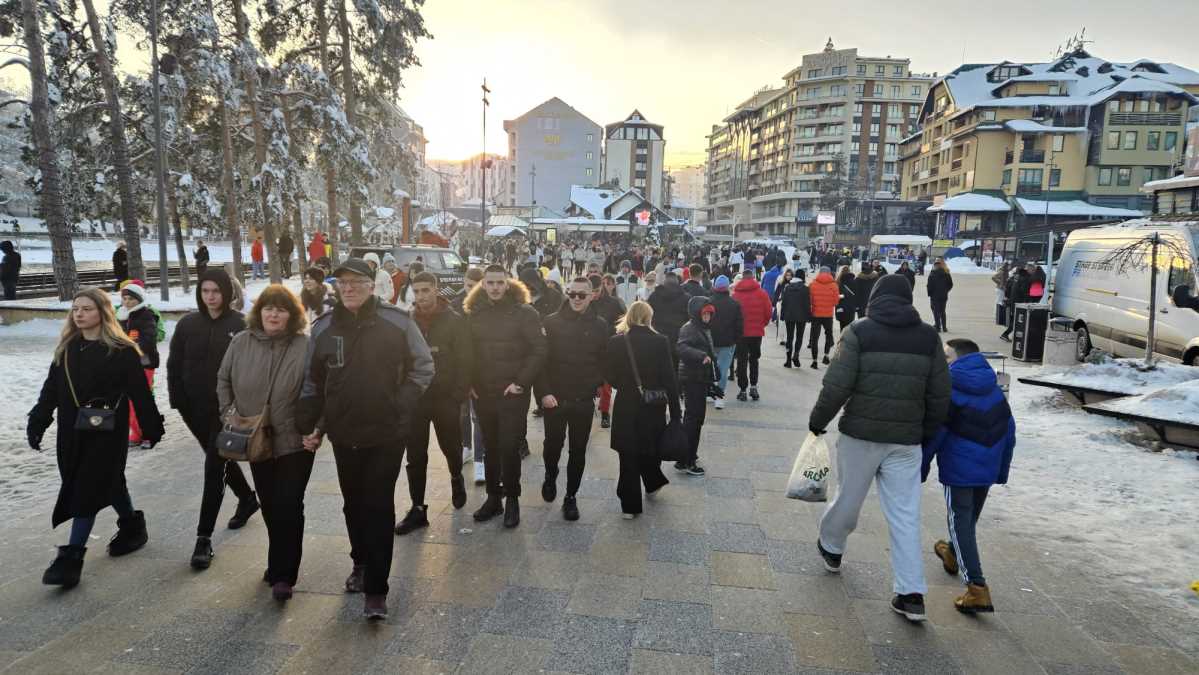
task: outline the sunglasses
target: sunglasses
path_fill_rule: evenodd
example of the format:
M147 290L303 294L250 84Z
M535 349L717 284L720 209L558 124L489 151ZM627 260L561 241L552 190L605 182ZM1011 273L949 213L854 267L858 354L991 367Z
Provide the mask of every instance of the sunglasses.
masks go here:
M573 299L578 299L580 300L585 299L591 296L591 293L585 292L568 292L566 297Z

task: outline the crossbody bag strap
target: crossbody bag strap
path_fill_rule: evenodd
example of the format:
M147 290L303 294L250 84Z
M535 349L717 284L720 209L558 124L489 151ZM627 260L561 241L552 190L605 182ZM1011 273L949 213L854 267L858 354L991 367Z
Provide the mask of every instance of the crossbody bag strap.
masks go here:
M68 384L68 386L77 409L81 407L74 387L70 373L68 356L70 347L69 343L63 352L63 366Z
M628 354L636 385L639 391L639 395L644 396L644 392L639 374L639 370L636 361L634 353L631 347L631 340L629 334L626 332L624 343Z
M267 396L264 402L263 410L269 407L275 381L278 374L276 366L281 366L282 362L291 346L290 341L284 350L277 363L275 360L274 354L272 353L271 362L268 371L268 389ZM230 407L232 414L239 414L237 411L236 400L235 398Z

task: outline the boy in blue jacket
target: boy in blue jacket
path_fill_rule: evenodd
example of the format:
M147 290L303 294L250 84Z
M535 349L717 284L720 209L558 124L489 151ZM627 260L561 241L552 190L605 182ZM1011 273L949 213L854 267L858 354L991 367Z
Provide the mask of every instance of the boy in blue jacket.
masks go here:
M998 385L996 375L973 341L964 339L947 340L945 349L952 383L951 404L947 421L923 447L922 479L927 479L933 457L937 458L940 481L944 487L950 541L938 540L933 547L949 574L960 574L967 591L953 602L962 613L994 612L989 590L982 572L975 532L975 527L992 484L1006 484L1015 443L1015 422L1006 399Z

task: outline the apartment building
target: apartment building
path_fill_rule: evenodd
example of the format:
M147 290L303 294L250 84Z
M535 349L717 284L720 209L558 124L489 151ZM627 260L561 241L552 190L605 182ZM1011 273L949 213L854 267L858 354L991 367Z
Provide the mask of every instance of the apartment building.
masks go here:
M497 205L511 205L515 203L512 188L514 178L513 163L504 155L489 153L485 156L481 153L461 162L460 169L461 176L459 193L460 201L477 204L483 193L482 181L483 177L482 164L485 159L490 161L485 177L486 185L487 201Z
M707 199L704 206L710 233L796 234L814 223L821 201L839 203L843 219L853 211L844 207L847 201L896 199L900 196L899 141L915 130L918 114L933 77L911 73L909 59L859 55L856 49L836 49L831 40L822 52L802 56L800 65L783 76L783 86L760 89L717 125L708 138Z
M663 165L665 141L663 133L663 126L651 123L638 111L634 110L625 120L606 126L604 132L603 183L613 183L623 189L635 188L651 203L661 209L664 205Z
M555 96L514 119L503 121L504 130L508 133L509 161L512 165L508 186L510 205L532 206L544 205L556 211L562 211L569 205L572 185L598 185L601 181L601 148L603 128Z
M921 131L902 141L903 192L907 200L933 200L932 210L939 213L939 233L950 236L969 231L1004 231L1052 221L1136 216L1151 207L1142 187L1145 183L1168 178L1181 168L1188 110L1199 101L1199 73L1181 66L1144 59L1126 63L1110 62L1078 48L1046 63L965 64L932 83L920 114Z
M671 189L673 201L695 208L705 203L705 175L706 169L704 165L691 165L670 169L668 172L671 179Z

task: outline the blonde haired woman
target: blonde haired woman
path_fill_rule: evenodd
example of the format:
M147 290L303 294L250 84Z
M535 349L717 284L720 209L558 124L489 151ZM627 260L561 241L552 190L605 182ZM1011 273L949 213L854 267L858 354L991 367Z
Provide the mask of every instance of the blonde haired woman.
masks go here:
M40 451L43 436L57 414L56 458L62 482L52 516L53 527L72 519L69 544L60 547L57 557L43 575L43 583L70 588L79 583L87 543L97 512L111 505L118 514L118 531L108 544L109 555L118 556L136 551L149 541L143 512L134 510L124 477L128 446L129 402L137 409L143 437L153 447L163 436L163 423L142 368L140 350L119 326L110 298L102 290L92 288L79 291L74 298L39 399L28 415L27 436L30 447Z
M671 421L681 419L678 387L667 338L652 329L653 310L647 302L637 301L631 304L617 326L617 334L609 339L606 352L605 378L617 391L612 413L611 448L619 453L619 473L617 491L625 518L632 518L642 512L641 482L647 494L652 494L669 482L661 470L658 459L657 442L667 424L667 412ZM667 391L667 404L663 406L647 405L642 401L641 390L661 389Z

